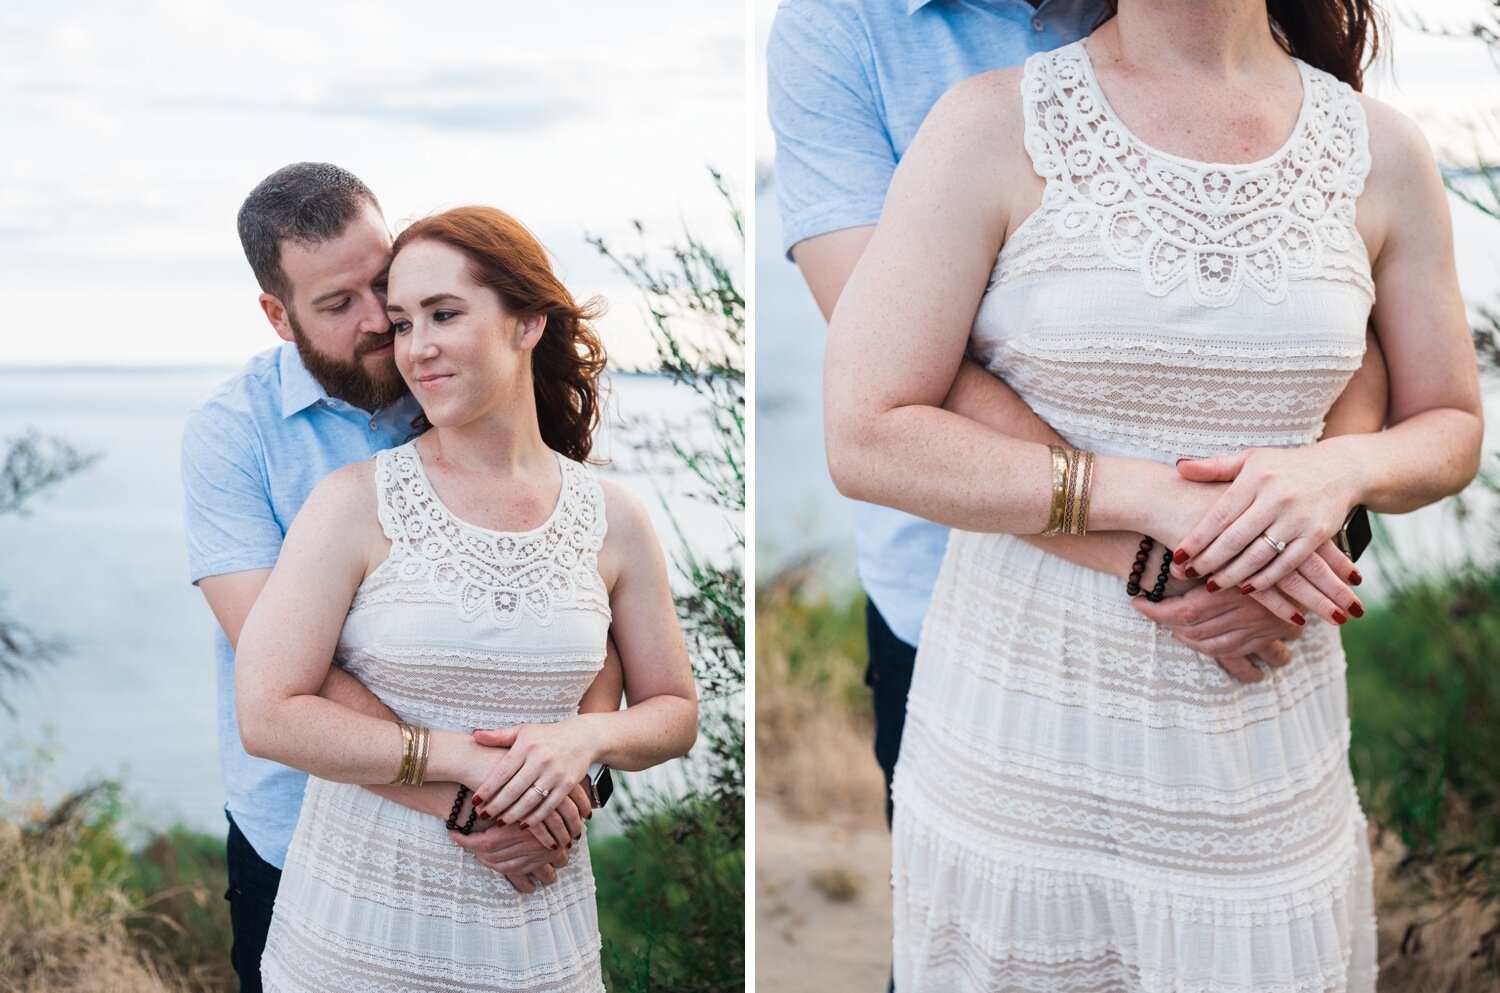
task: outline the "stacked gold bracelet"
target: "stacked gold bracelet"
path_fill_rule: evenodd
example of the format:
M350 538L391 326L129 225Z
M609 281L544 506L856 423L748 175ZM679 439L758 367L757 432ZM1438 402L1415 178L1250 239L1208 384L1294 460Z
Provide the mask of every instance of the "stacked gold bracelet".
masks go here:
M425 779L428 757L430 730L424 727L413 727L403 722L397 722L402 736L402 755L401 764L396 778L391 782L395 785L422 785Z
M1059 445L1049 445L1053 464L1052 498L1047 527L1041 534L1048 537L1060 534L1081 535L1086 533L1095 453L1078 450L1065 450Z

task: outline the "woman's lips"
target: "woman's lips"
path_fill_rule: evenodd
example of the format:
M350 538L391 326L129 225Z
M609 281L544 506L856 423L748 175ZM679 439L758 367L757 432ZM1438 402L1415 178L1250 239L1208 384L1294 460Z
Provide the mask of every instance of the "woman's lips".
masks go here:
M428 374L416 378L415 382L424 389L430 389L444 383L453 378L453 374Z

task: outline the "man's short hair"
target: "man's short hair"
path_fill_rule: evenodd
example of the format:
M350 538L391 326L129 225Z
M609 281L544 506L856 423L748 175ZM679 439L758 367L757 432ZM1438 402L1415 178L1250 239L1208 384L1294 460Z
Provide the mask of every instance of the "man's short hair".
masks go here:
M246 198L238 213L237 226L242 247L262 291L273 295L290 307L290 285L281 264L281 247L285 240L314 245L336 237L367 203L381 209L373 193L353 174L333 164L304 162L287 165L263 179Z

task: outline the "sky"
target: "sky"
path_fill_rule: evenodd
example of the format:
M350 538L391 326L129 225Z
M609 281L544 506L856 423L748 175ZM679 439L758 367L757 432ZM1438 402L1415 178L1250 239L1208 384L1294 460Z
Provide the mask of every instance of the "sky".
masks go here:
M317 3L208 0L11 1L0 8L0 295L9 310L0 335L0 366L233 366L277 341L255 302L258 291L239 246L233 221L240 202L261 178L288 162L325 159L349 168L374 190L391 225L464 203L491 203L519 217L548 246L574 295L603 294L612 307L600 327L617 366L648 363L653 352L641 318L641 298L584 240L597 234L623 248L665 249L688 227L722 253L738 259L740 248L707 169L722 171L742 200L749 197L745 78L745 9L740 0L565 0L553 3L369 0Z

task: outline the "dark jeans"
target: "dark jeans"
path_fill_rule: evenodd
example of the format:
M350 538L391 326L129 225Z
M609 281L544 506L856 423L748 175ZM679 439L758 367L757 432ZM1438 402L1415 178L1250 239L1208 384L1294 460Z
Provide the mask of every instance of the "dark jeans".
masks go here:
M866 601L866 626L869 660L865 681L872 691L876 729L874 750L886 780L886 816L889 827L892 816L891 782L899 752L916 652L915 647L903 641L892 632L873 602Z
M227 846L228 888L224 897L229 901L233 940L231 959L232 965L239 978L241 993L262 993L260 965L282 872L261 858L240 831L226 811L229 827Z

